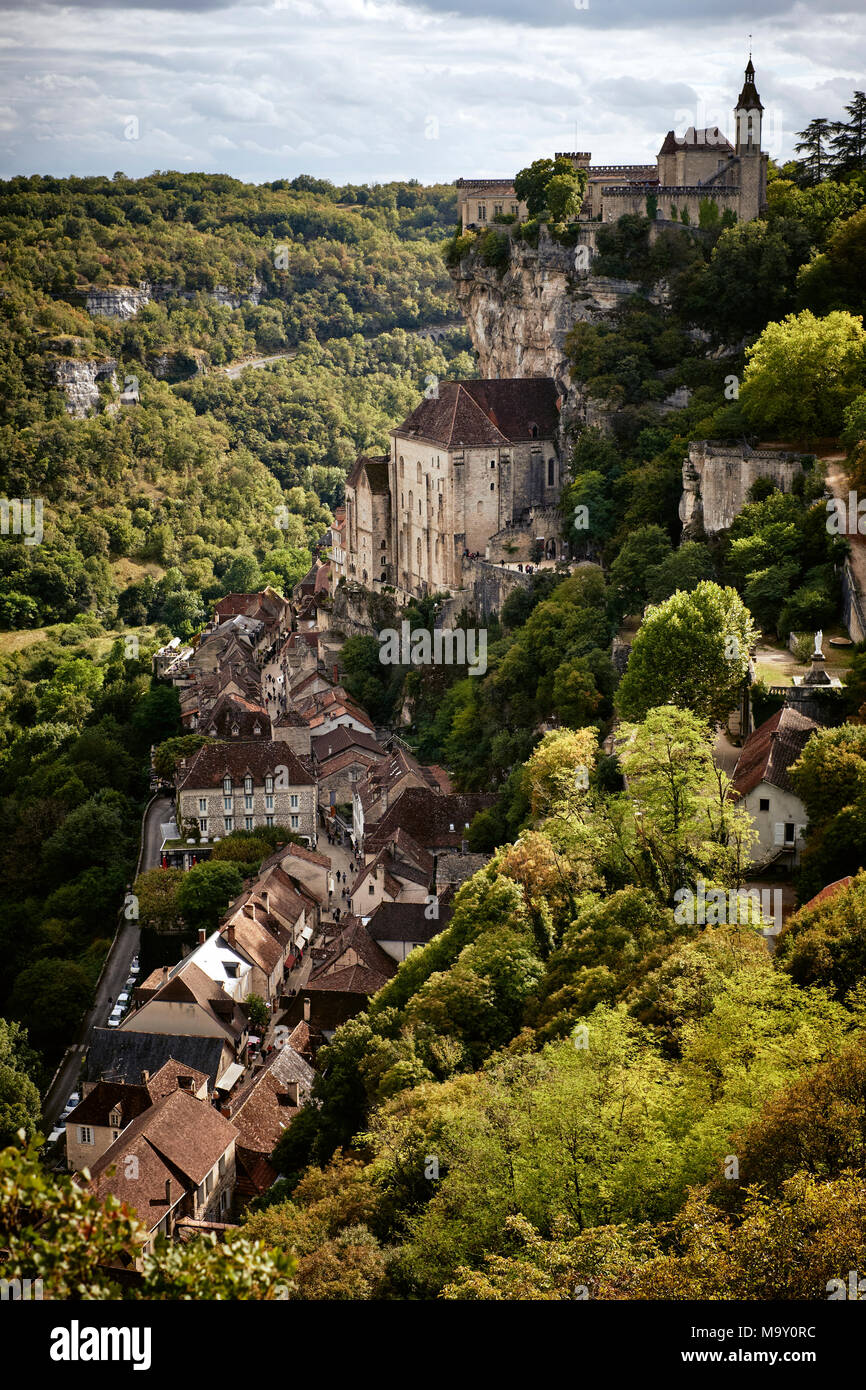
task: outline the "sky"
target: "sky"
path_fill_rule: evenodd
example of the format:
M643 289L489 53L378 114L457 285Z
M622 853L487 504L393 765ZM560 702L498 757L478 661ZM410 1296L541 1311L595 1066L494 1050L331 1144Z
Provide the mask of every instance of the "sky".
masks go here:
M729 133L751 41L758 90L765 108L763 145L775 159L791 158L797 134L816 115L839 120L854 90L866 88L866 11L861 0L526 0L97 0L64 3L0 0L0 174L147 174L156 169L220 171L255 183L309 173L341 183L416 178L425 183L453 181L457 176L502 177L554 151L589 150L595 163L652 162L666 131L717 124Z

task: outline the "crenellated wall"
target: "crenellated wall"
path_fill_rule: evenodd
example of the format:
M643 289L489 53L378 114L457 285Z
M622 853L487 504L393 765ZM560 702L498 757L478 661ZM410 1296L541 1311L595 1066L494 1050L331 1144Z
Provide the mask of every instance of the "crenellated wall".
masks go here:
M782 491L790 492L794 478L803 470L803 455L777 450L752 450L748 445L719 443L703 440L689 443L688 457L683 461L683 491L679 510L684 539L713 535L728 529L745 504L749 490L757 478L771 478Z

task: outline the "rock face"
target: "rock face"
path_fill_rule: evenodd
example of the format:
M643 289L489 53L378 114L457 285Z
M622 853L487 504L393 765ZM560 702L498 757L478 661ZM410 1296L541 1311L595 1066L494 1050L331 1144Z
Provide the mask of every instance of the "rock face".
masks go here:
M204 355L193 349L172 349L147 355L146 362L148 369L154 377L171 383L189 379L205 371Z
M100 402L99 382L104 382L117 389L117 361L111 358L97 359L76 359L62 358L53 360L50 366L52 384L64 390L67 398L66 408L68 413L77 418L85 418Z
M108 318L122 321L134 318L141 308L153 300L159 302L175 297L190 300L194 299L194 292L182 290L170 284L153 284L142 282L137 288L128 286L92 287L86 296L86 309L91 316ZM264 284L254 275L249 290L236 292L223 285L217 285L213 291L204 291L207 297L219 304L234 308L238 308L247 303L259 305Z
M152 296L149 285L143 284L136 288L125 286L117 286L106 288L91 288L86 298L86 309L91 316L102 317L124 321L134 318L142 307L149 303Z
M577 322L599 323L612 316L624 301L642 288L637 282L596 276L590 271L595 228L584 229L577 247L566 247L551 239L545 227L541 227L537 247L512 240L510 261L503 276L472 253L450 270L476 352L482 377L501 377L552 376L563 396L563 424L575 419L587 424L606 425L606 413L597 402L588 401L572 377L565 349L565 338ZM664 302L666 287L657 285L649 296L653 303Z
M690 442L688 455L683 464L683 491L679 511L684 540L713 535L728 528L745 504L749 490L757 478L770 478L780 490L790 492L794 478L803 470L803 455L777 450L752 450L748 445L715 443L706 440Z

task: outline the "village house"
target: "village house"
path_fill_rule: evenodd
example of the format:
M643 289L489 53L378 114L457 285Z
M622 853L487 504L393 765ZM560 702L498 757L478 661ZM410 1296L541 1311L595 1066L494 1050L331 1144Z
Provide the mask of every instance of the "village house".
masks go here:
M66 1157L69 1168L74 1172L91 1166L120 1136L137 1116L174 1090L183 1090L205 1101L208 1095L208 1076L194 1069L186 1067L171 1057L154 1075L144 1072L140 1083L127 1084L119 1081L84 1082L83 1098L66 1119Z
M204 1076L211 1092L224 1068L224 1041L222 1037L197 1034L152 1033L127 1031L122 1028L94 1028L91 1034L86 1063L85 1090L99 1080L121 1081L131 1084L144 1084L170 1062L174 1062L187 1072Z
M222 1110L238 1132L236 1147L236 1205L240 1207L267 1191L279 1176L269 1161L270 1156L285 1130L309 1100L316 1072L288 1042L276 1050L260 1070L223 1105Z
M425 903L433 890L435 863L433 857L402 830L398 830L360 868L350 889L350 900L353 914L366 920L382 903L406 902Z
M355 918L346 918L336 936L323 948L313 953L313 968L307 981L298 994L290 999L285 1016L287 1024L307 1023L311 1029L322 1033L327 1040L339 1025L353 1017L364 1008L369 997L383 987L396 971L396 963L370 936L362 923Z
M444 790L439 769L424 767L405 749L398 746L368 769L365 775L353 786L352 797L353 819L353 839L356 846L361 847L371 827L375 826L406 789L412 787L439 794Z
M355 789L369 770L386 756L386 751L371 734L341 724L329 733L317 735L310 743L317 779L319 807L325 811L338 806L351 806Z
M235 1183L235 1147L238 1131L213 1105L177 1088L143 1111L124 1128L116 1141L90 1166L90 1181L83 1185L101 1200L111 1195L132 1209L147 1231L147 1240L137 1255L152 1249L157 1235L173 1237L180 1218L224 1221L230 1217Z
M116 1032L134 1032L178 1034L195 1034L218 1039L221 1044L220 1066L222 1071L245 1056L249 1030L248 1019L243 1009L221 986L212 980L192 961L183 961L170 969L163 967L153 972L135 991L135 1007L122 1021Z
M282 825L315 843L316 833L316 792L314 776L285 743L274 740L209 744L198 750L180 771L177 798L179 823L196 823L203 838L220 838L237 829L253 830L259 826Z
M473 818L479 811L487 809L495 803L496 795L487 793L435 793L428 787L411 786L402 792L385 813L364 835L364 854L375 854L397 830L402 830L429 852L437 856L437 879L443 856L466 852L466 836Z
M758 840L752 856L757 861L773 858L786 861L789 867L797 865L808 818L802 801L794 791L789 775L790 766L798 759L810 737L820 726L794 709L786 707L766 721L752 733L743 746L733 775L731 791L753 818Z
M424 904L416 901L382 902L365 923L368 934L386 954L399 963L406 959L412 950L425 945L443 930L449 922L453 909L449 893L433 903Z

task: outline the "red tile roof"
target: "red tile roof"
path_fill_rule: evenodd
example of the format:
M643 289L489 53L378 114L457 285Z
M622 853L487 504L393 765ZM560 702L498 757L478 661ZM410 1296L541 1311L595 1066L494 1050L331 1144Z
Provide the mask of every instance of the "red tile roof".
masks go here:
M785 707L754 731L743 746L732 780L732 791L742 798L764 781L785 791L794 792L788 775L788 769L797 760L811 735L819 728L818 724L795 710Z

